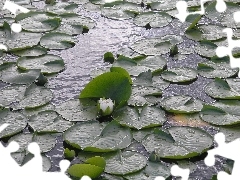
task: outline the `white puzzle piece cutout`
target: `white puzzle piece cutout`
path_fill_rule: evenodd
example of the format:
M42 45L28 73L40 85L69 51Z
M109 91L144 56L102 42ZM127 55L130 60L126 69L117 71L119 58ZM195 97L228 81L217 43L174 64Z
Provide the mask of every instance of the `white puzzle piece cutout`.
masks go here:
M240 148L240 138L234 140L234 141L227 143L225 141L225 135L221 132L216 134L214 139L218 144L219 145L215 148L210 150L208 150L208 154L204 161L207 166L213 166L215 163L215 155L218 155L229 159L234 160L234 164L231 175L223 171L219 172L217 176L217 179L220 180L239 180L240 174L239 167L240 169L240 158L239 154Z
M66 171L70 165L70 163L68 160L64 160L60 161L59 165L60 167L60 172L44 172L43 169L43 163L40 149L39 145L35 142L30 143L28 146L28 151L34 155L34 157L28 162L21 167L16 161L12 158L11 153L15 152L19 149L19 145L17 142L11 141L7 147L4 147L0 142L0 179L3 180L14 180L18 179L23 180L21 179L28 180L38 179L51 180L71 180L71 178L66 175ZM9 124L4 124L0 126L0 132L4 130ZM80 180L91 180L91 178L87 176L83 176Z
M176 3L176 7L178 11L178 12L179 13L174 16L179 19L181 22L185 22L186 19L188 15L198 14L202 15L205 14L204 3L210 0L200 0L201 9L200 11L192 12L188 12L187 8L188 6L186 1L179 1ZM215 7L218 12L224 12L226 9L227 8L225 3L224 0L217 0L217 2L216 7Z

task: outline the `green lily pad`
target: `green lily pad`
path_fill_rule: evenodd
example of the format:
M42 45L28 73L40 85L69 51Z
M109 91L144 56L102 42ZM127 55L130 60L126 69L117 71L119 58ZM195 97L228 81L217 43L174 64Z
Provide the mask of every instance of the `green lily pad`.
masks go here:
M209 61L205 61L207 62L199 63L197 69L199 74L204 77L211 78L215 78L217 77L222 78L226 78L231 77L237 74L238 70L237 68L232 68L230 67L230 63L229 61L225 62Z
M195 52L202 56L207 57L211 57L216 56L216 50L218 46L212 42L207 40L202 40L204 41L200 41L200 42L195 48Z
M138 5L134 3L130 3L125 1L115 1L117 2L105 3L105 4L101 6L101 14L106 17L113 19L121 20L133 18L140 10L141 12L141 6Z
M17 66L22 69L24 70L33 69L41 69L41 71L44 75L45 74L57 73L61 71L65 68L63 59L59 56L49 54L45 54L47 55L44 55L36 57L22 57L17 60Z
M239 130L240 130L239 126L235 127L230 127L222 126L224 127L219 127L219 132L220 132L224 133L225 137L225 142L228 143L235 140L236 138L237 140L240 136L240 132Z
M54 32L50 32L42 36L40 41L40 45L48 49L55 49L59 50L66 49L73 47L75 44L74 40L72 36L65 33Z
M18 112L12 112L8 109L5 109L0 111L0 118L1 124L8 123L6 124L10 124L9 126L4 129L4 130L0 132L0 138L8 137L18 133L22 131L27 125L27 123L28 119L22 114Z
M37 12L31 11L27 13L22 13L17 15L15 19L16 19L17 22L21 24L22 28L27 31L34 32L47 32L56 29L60 24L60 18L54 17L55 16L50 16L44 12Z
M162 107L167 111L169 112L178 113L191 113L200 112L203 106L201 101L197 99L195 99L189 96L181 95L183 96L177 95L179 96L173 96L165 98L160 102Z
M21 33L13 33L10 35L3 35L3 38L1 40L2 43L7 46L9 51L16 51L21 50L35 46L39 43L40 39L43 36L39 33L35 33L22 31ZM20 40L22 41L19 41Z
M218 102L216 102L212 105L204 105L202 111L201 109L200 115L201 119L209 123L217 125L230 125L239 124L240 122L240 105L240 101L236 100L221 100Z
M195 70L191 68L181 67L183 68L173 68L166 70L162 72L161 77L165 80L172 82L184 82L191 81L197 78L197 74L196 70Z
M70 166L68 170L67 171L70 175L78 178L82 178L85 175L89 176L91 178L96 178L101 175L104 169L100 167L94 165L88 164L75 164L71 166Z
M136 172L142 169L146 166L147 162L147 161L146 157L139 153L131 151L126 151L120 152L122 151L116 151L118 152L109 153L103 156L106 161L106 163L105 172L110 174L119 175L124 175Z
M48 89L44 87L40 86L36 86L35 84L31 84L26 90L24 96L21 100L17 106L17 108L23 109L24 108L34 108L39 107L46 104L50 102L53 97L53 96L52 92Z
M211 82L205 86L205 92L210 96L214 98L221 99L240 99L240 80L238 79L231 78L224 80L219 78L215 78L213 82Z
M1 99L0 100L0 106L7 107L5 106L10 106L11 104L11 103L20 101L24 96L24 94L26 90L27 87L24 85L11 85L13 86L8 86L1 89L0 92Z
M42 111L37 114L38 115L31 116L28 122L29 125L33 128L35 132L41 133L52 132L63 132L72 126L73 126L73 123L65 120L54 111L50 110L45 110L47 111Z
M155 152L157 156L162 158L177 159L183 159L197 156L205 152L212 146L213 142L213 138L206 132L200 129L191 127L172 127L168 129L169 133L169 134L161 132L155 131L156 132L145 137L145 138L142 142L143 146L145 147L148 152Z
M153 38L143 39L135 42L131 47L133 50L140 54L149 55L160 55L165 54L169 52L172 45L178 44L182 42L182 38L172 35L173 36L165 36L161 38Z
M96 102L93 101L88 99L73 99L63 103L56 107L56 111L64 118L69 121L85 121L94 120L97 118L98 112L97 106Z
M91 81L90 81L82 91L79 97L80 99L85 98L103 98L101 97L109 98L112 100L114 100L116 104L118 104L122 101L127 101L129 98L131 94L131 86L129 82L129 79L124 75L120 73L116 72L108 72L103 74L102 74Z
M45 11L51 13L59 15L65 13L71 13L78 8L78 4L77 4L70 2L71 3L67 2L58 2L53 4L47 5L44 7Z
M144 105L146 106L140 107L125 107L115 112L114 111L113 118L116 119L122 125L127 126L131 128L135 128L139 130L139 129L152 127L159 126L160 126L166 121L165 112L159 108L155 107L151 107Z
M168 25L172 20L171 16L164 12L145 12L137 15L134 19L134 24L138 25L139 26L146 26L148 24L153 28L159 27L163 27Z
M35 108L28 109L24 109L22 112L25 116L30 117L34 115L36 115L40 112L48 110L53 110L53 111L55 110L55 106L53 104L47 103L49 104L46 104L42 106Z
M154 162L148 161L146 167L142 170L138 172L123 176L128 180L133 180L137 179L146 180L155 180L156 178L157 177L161 175L162 177L167 178L171 175L170 173L170 169L164 165L160 162Z
M33 47L21 50L12 52L14 54L21 57L27 57L31 56L31 57L44 55L45 54L47 53L47 49L42 47L38 45L39 46L33 46Z
M116 121L113 121L104 127L96 121L88 121L86 122L81 122L73 126L66 131L64 132L63 137L66 142L77 148L81 149L85 151L98 152L103 152L116 151L116 150L125 148L130 145L132 138L132 136L129 128L125 127L121 127Z
M38 69L25 70L25 71L18 69L18 68L15 63L2 63L4 64L0 65L0 79L4 82L15 84L30 84L34 82L40 75L40 70Z

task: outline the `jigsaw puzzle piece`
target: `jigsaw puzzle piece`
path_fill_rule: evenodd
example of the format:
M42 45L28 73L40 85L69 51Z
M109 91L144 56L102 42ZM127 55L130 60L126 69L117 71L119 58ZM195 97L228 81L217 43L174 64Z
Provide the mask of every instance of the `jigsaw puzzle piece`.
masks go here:
M178 165L173 165L171 168L171 174L174 176L179 176L183 178L180 180L188 180L190 172L190 169L183 169L178 166Z

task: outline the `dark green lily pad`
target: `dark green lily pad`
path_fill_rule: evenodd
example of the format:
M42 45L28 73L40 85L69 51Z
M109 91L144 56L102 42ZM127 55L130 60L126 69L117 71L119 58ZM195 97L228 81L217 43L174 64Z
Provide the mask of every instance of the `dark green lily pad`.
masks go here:
M124 75L120 73L116 72L108 72L103 74L102 74L91 81L90 81L82 91L79 97L80 99L85 98L103 98L101 97L109 98L112 100L114 100L116 104L118 104L122 101L127 101L129 98L131 94L131 86L129 82L129 79Z
M21 57L27 57L31 56L31 57L44 55L45 54L47 53L47 49L38 45L39 46L34 46L30 48L25 49L18 51L11 52L14 54Z

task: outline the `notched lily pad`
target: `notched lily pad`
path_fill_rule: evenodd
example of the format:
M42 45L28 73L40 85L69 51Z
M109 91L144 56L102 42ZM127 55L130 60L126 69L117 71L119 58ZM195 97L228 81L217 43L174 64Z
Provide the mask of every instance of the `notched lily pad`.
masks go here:
M200 112L203 106L201 101L197 99L191 98L193 97L182 95L184 96L173 96L165 98L160 102L161 105L166 111L176 113L191 113Z
M113 121L104 127L103 125L96 121L88 121L86 122L80 122L76 124L64 132L63 136L64 140L65 141L71 145L79 149L81 149L85 151L96 152L107 152L114 151L128 147L130 145L132 138L131 132L129 128L125 127L121 127L120 124L115 121Z
M35 69L40 69L43 74L46 74L57 73L61 71L65 68L65 65L63 59L59 56L48 54L46 55L44 55L36 57L22 57L17 60L17 66L22 69L24 70Z
M113 118L117 120L121 124L129 127L138 129L147 128L151 127L160 126L166 121L165 112L159 108L155 107L151 107L144 105L146 106L140 107L125 107L117 111L113 114Z
M153 134L146 136L142 143L148 152L155 152L155 154L159 157L163 158L176 159L183 159L192 157L197 156L202 153L207 151L212 145L213 143L213 139L210 134L200 129L191 127L172 127L168 129L169 135L173 138L168 138L162 132L160 133L157 131Z
M181 68L173 68L166 70L161 73L161 77L165 80L176 83L177 82L186 82L195 80L197 78L197 74L196 70L195 70L191 68L188 68L185 67Z

